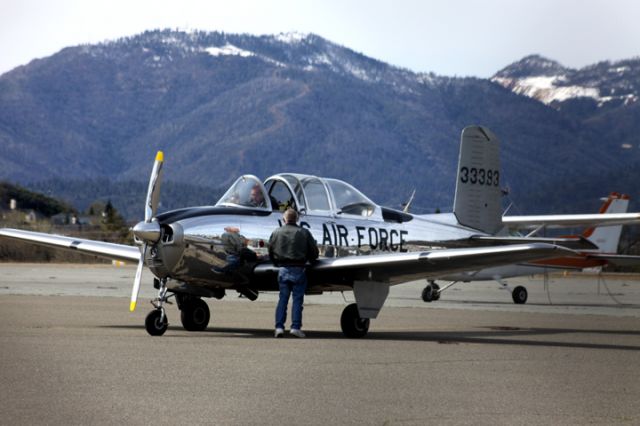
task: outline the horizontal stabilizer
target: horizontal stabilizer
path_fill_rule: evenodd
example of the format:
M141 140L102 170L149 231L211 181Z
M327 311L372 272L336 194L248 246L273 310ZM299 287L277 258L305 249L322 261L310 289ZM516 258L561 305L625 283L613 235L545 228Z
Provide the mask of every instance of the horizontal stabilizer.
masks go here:
M640 213L623 213L601 214L597 213L593 214L548 215L520 216L502 216L502 223L513 229L532 229L541 226L548 228L567 228L581 226L609 226L631 224L636 224L640 223Z

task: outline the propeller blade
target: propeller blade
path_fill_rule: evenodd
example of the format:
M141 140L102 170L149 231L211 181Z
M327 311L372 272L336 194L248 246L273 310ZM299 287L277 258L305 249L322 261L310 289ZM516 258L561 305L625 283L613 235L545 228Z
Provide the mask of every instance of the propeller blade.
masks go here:
M132 291L130 306L130 312L133 312L135 310L141 282L141 279L144 262L144 258L146 253L147 244L146 246L146 242L143 247L143 251L142 252L141 257L138 263Z
M163 155L163 151L158 151L155 160L151 174L145 204L144 222L150 224L156 213L159 201L161 177L162 175ZM160 231L157 221L153 227L137 225L134 231L138 237L144 240L143 248L140 259L138 263L131 296L130 307L131 313L135 310L141 282L141 279L147 247L147 240L156 241L159 239Z
M149 183L145 205L145 222L149 223L155 215L159 201L161 177L162 175L163 155L163 151L158 151L156 156Z

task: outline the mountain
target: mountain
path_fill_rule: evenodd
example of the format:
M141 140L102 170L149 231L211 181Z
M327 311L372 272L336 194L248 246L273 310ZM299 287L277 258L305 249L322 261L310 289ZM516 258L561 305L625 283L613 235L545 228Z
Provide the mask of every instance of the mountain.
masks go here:
M574 178L563 184L564 188L572 192L575 197L586 198L589 191L605 182L611 182L611 188L621 188L634 194L632 183L638 168L638 156L640 144L637 136L640 132L640 57L616 62L605 61L579 69L565 67L555 61L536 55L531 55L506 67L495 74L490 80L516 93L539 101L556 110L596 144L616 153L614 162L606 172L595 171L593 166L603 160L596 154L591 159L576 171ZM552 182L547 182L531 199L536 202L544 202L545 194L549 194L547 201L554 198L559 200Z
M491 80L516 93L538 100L563 113L569 118L588 128L593 132L601 132L606 137L614 136L620 145L628 149L633 147L637 148L637 134L638 126L630 122L638 117L640 106L640 58L631 59L612 63L607 60L581 69L566 68L556 62L537 55L532 55L512 64L495 74Z
M506 67L494 75L491 80L511 90L516 93L531 97L561 110L569 103L581 99L589 102L596 108L608 110L622 106L627 106L638 103L640 94L640 58L621 61L613 63L607 61L577 70L565 67L555 61L536 55L531 55Z
M147 181L156 149L165 150L164 180L189 187L200 200L217 193L241 174L250 173L263 178L284 170L346 179L378 202L398 207L416 188L415 211L448 210L452 204L460 130L468 124L488 125L502 139L503 184L511 189L510 197L521 210L531 213L598 207L598 198L611 191L636 192L634 180L611 174L611 170L632 169L638 164L638 142L633 140L640 113L636 101L585 105L583 97L545 102L514 89L528 78L567 76L566 84L588 88L585 74L576 74L557 63L536 57L501 71L492 79L454 78L414 72L386 64L312 34L281 34L272 36L159 30L100 44L69 47L48 58L35 60L0 76L0 178L41 188L57 181L55 196L67 189L64 199L88 197L73 182L85 182L88 195L111 199L119 210L135 211L137 200L122 196L119 184L131 187ZM578 175L588 188L584 200L564 190ZM608 67L601 76L599 90L624 83L611 81ZM553 205L531 200L562 199ZM138 198L143 205L144 188Z

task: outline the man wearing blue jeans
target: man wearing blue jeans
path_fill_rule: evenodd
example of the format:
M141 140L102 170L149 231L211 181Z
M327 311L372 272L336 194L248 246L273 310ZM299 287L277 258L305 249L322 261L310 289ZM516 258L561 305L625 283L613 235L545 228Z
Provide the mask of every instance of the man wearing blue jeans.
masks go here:
M318 250L316 242L311 234L307 229L300 227L296 224L298 218L297 211L288 208L283 215L286 224L272 232L269 242L269 255L274 264L280 267L278 276L279 290L279 299L275 315L275 337L283 337L287 313L288 298L293 294L292 301L292 322L290 334L296 337L306 337L302 329L302 315L304 296L307 284L307 280L304 267L307 261L312 262L318 258Z

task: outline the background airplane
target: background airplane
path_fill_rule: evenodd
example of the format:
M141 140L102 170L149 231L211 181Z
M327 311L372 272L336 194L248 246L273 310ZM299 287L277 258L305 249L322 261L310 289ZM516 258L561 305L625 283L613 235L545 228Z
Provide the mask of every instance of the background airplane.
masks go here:
M160 151L156 157L146 198L144 220L133 228L137 247L10 229L0 229L0 236L119 260L138 261L138 266L133 287L130 309L135 309L144 265L153 273L158 295L145 322L146 330L153 335L162 335L169 327L165 306L170 298L175 297L184 329L196 331L206 329L210 318L209 308L203 298L223 298L229 289L235 289L253 299L262 291L277 291L277 268L264 256L268 239L273 229L281 224L281 209L290 206L302 213L300 225L308 228L320 246L322 258L307 268L310 294L328 291L354 291L355 302L344 309L340 320L343 333L348 337L363 337L368 331L371 319L376 318L388 295L390 286L419 279L430 279L466 271L473 271L495 266L574 255L574 251L554 244L554 239L531 237L523 238L497 235L503 230L500 181L499 144L497 137L487 128L472 125L462 131L453 214L415 215L377 205L354 187L340 180L288 173L271 176L263 182L251 175L241 176L214 206L193 207L157 214L162 170L164 159ZM248 258L243 267L233 270L227 267L224 234L232 228L243 235L254 258ZM627 214L621 221L640 221L640 214ZM565 240L567 246L583 246L583 240ZM598 215L592 223L608 220L607 215Z
M554 258L537 261L488 268L476 271L469 271L441 277L441 281L450 281L445 286L441 287L434 280L430 280L427 286L422 290L422 300L428 302L438 300L442 292L459 282L484 281L494 280L500 283L502 289L506 289L511 292L514 303L523 304L527 302L528 292L524 286L517 286L511 289L505 279L513 277L547 273L548 271L575 270L611 265L635 265L640 264L640 257L617 254L623 224L592 227L588 228L579 236L558 237L570 240L582 239L591 243L594 247L577 250L572 256ZM555 215L551 216L513 216L503 217L503 223L508 224L510 228L521 226L535 229L530 235L539 233L547 226L551 227L570 226L574 223L584 221L594 215ZM602 206L598 214L607 214L612 218L625 217L629 202L629 196L616 193L611 193Z

